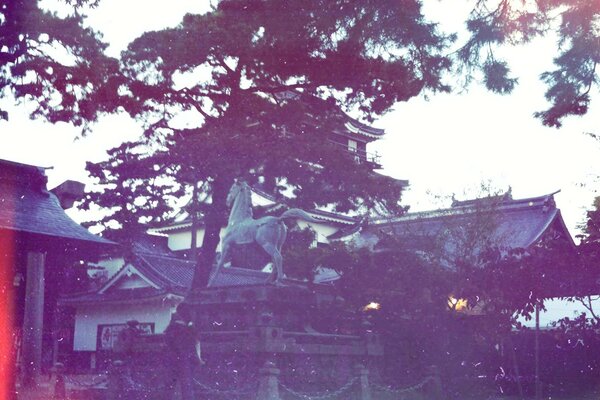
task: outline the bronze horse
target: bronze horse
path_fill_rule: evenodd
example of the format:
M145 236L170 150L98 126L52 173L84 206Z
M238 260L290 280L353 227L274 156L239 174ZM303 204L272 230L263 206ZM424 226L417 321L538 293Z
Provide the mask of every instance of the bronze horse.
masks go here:
M281 250L287 236L287 228L283 220L288 219L301 219L311 222L318 222L303 210L295 208L287 210L280 217L268 216L258 219L253 219L251 199L251 190L248 184L242 181L236 181L232 186L227 197L227 206L231 208L229 219L221 243L222 247L221 254L215 270L212 275L211 282L231 256L230 252L233 244L244 244L257 243L270 257L273 265L273 269L271 281L277 285L281 285L284 277Z

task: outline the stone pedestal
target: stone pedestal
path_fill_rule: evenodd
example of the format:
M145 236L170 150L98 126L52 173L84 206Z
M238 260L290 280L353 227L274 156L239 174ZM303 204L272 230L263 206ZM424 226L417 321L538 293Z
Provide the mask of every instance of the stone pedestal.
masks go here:
M368 369L362 364L355 365L355 370L358 381L358 399L363 400L371 400L371 394L368 377L369 373Z
M195 324L201 332L203 358L208 362L203 375L207 381L220 382L229 387L243 387L262 379L261 375L269 362L273 362L279 370L278 380L282 383L291 386L298 391L332 390L341 387L357 375L352 366L363 363L376 364L371 361L383 355L383 349L378 335L361 331L362 326L355 316L344 316L342 300L331 287L301 284L291 284L282 287L267 285L209 288L198 293L195 298L186 300L192 307ZM366 374L362 379L368 385Z
M259 371L259 384L257 393L256 400L280 400L279 393L279 385L278 378L280 374L280 371L275 365L272 361L266 361L264 365Z
M340 395L331 399L357 398L363 400L370 400L368 373L365 367L354 368L358 364L373 366L383 353L378 335L361 331L361 323L354 317L344 316L342 301L330 287L294 283L286 286L277 286L266 284L208 288L185 300L191 310L193 323L200 332L202 357L207 363L194 371L196 388L200 396L205 395L263 400L281 400L282 390L300 393L332 393L340 390ZM168 365L164 358L166 347L160 335L142 336L136 347L136 360L132 375L137 386L159 387ZM151 377L145 384L142 380L144 376Z

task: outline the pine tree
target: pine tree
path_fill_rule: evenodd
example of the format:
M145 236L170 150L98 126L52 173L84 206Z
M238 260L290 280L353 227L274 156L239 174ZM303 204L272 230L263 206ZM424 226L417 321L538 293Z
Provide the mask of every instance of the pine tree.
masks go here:
M219 230L226 220L225 197L234 179L243 178L252 184L261 183L265 190L279 194L291 188L293 195L289 203L308 208L328 204L340 211L366 209L376 206L398 212L401 187L391 179L375 174L367 163L357 164L351 156L330 142L329 132L341 129L348 118L340 109L359 112L367 122L382 114L398 101L406 100L424 91L448 91L440 76L450 67L450 61L441 54L451 39L438 33L435 26L425 21L418 1L388 2L373 1L313 0L293 3L279 0L233 0L220 2L214 10L204 15L187 15L178 27L144 34L131 43L121 62L126 84L121 91L121 103L130 114L146 122L146 133L141 141L125 145L113 153L111 159L91 171L103 184L116 185L121 192L90 197L89 202L124 209L131 208L135 200L124 195L122 191L145 190L148 180L194 185L202 181L208 200L204 212L205 234L199 259L198 282L205 282L219 239ZM183 114L195 119L195 127L178 130L176 118Z
M554 59L555 69L541 74L541 80L547 84L546 98L551 104L549 108L533 114L547 126L560 127L564 117L571 115L583 115L587 113L591 99L592 89L598 85L598 71L596 67L600 59L600 2L583 0L540 0L520 1L506 0L494 1L485 0L477 2L466 23L469 34L468 42L458 51L459 63L468 82L476 71L483 71L485 87L497 93L510 93L517 83L517 79L511 76L509 63L497 56L494 50L500 46L524 44L539 36L555 35L557 39L557 55Z
M73 7L73 14L63 19L54 14L40 9L36 0L0 0L0 98L12 96L18 101L24 100L36 106L31 113L31 118L42 118L50 122L69 122L87 129L89 121L95 121L100 114L114 112L117 106L116 97L119 84L118 60L107 57L104 52L106 45L102 43L98 34L82 25L83 20L78 11L83 6L94 6L99 0L68 0L64 3ZM8 111L0 109L0 119L9 119Z

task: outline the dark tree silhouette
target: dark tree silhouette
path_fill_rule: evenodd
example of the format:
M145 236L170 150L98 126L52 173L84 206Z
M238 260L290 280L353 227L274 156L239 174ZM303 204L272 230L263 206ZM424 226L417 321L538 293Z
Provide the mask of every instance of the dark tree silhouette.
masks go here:
M341 211L378 207L397 212L401 185L372 171L368 163L357 164L352 156L330 142L330 133L343 128L348 118L340 109L359 111L367 121L383 113L398 101L406 100L424 91L448 91L440 77L450 66L450 61L441 54L450 39L437 33L436 26L425 21L421 13L420 2L415 0L401 2L312 0L299 3L275 0L265 1L220 1L215 9L204 15L187 15L178 27L156 32L149 32L132 42L122 58L122 69L127 82L121 90L121 103L128 112L146 123L145 137L138 142L124 145L112 153L110 160L89 169L101 182L119 190L91 195L87 201L129 212L141 205L154 216L156 203L136 199L150 193L149 181L201 184L207 199L202 210L206 232L200 253L198 282L204 282L215 253L219 231L226 219L224 199L234 178L243 177L252 184L260 182L267 191L278 193L291 189L293 194L290 204L306 207L328 204ZM194 119L194 128L177 129L176 118L184 113Z
M517 79L511 76L508 62L497 57L493 51L499 46L528 43L535 37L553 34L557 39L557 54L553 61L557 69L545 72L540 77L548 86L546 97L551 104L549 108L533 114L547 126L560 127L564 117L571 115L583 115L588 111L593 87L597 88L599 76L596 66L600 60L600 3L596 1L574 0L538 0L524 1L502 0L498 1L478 0L466 24L469 32L469 39L457 54L468 80L472 77L474 71L482 71L484 75L484 82L487 88L497 93L509 93L516 85Z
M73 7L74 11L71 16L64 18L40 9L36 0L1 0L0 5L0 97L13 96L17 101L25 100L36 105L32 113L31 118L39 117L51 122L70 122L77 126L85 125L97 119L98 115L115 111L117 106L116 97L118 82L118 60L107 57L104 53L105 45L101 42L98 34L82 26L82 18L77 11L83 6L94 6L98 0L66 0L65 3ZM9 119L8 111L0 109L0 119Z

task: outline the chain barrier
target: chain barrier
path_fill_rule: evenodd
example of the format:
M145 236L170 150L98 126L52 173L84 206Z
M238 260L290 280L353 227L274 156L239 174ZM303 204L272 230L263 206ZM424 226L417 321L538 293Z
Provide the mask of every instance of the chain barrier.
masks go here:
M149 392L163 390L169 386L167 384L163 384L159 386L151 387L145 384L134 381L134 379L128 374L124 374L125 382L128 386L127 389L144 392Z
M209 393L221 395L230 395L241 396L251 394L256 392L256 388L252 387L247 387L242 389L232 390L222 390L211 387L199 381L198 379L194 378L194 383L198 386L204 391Z
M78 380L71 377L67 375L62 375L66 383L72 386L82 388L106 388L108 381L108 377L104 375L98 375L93 378L91 382L83 382L84 379ZM99 378L97 380L94 378Z
M301 393L294 390L279 382L279 386L286 391L295 396L303 399L310 400L322 400L339 396L346 391L351 388L358 379L358 377L354 377L344 385L336 390L332 392L329 391L320 393L311 394Z
M373 388L390 393L397 394L401 394L416 391L421 389L430 381L434 379L432 376L426 378L421 382L417 384L408 387L402 388L393 388L390 386L384 386L380 385L370 382L370 384Z

